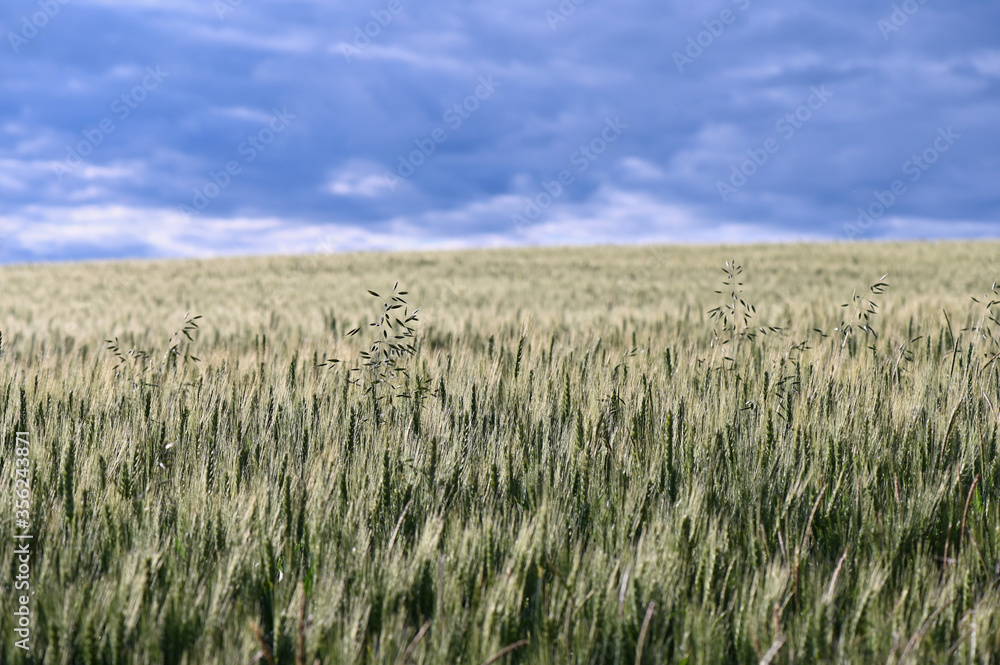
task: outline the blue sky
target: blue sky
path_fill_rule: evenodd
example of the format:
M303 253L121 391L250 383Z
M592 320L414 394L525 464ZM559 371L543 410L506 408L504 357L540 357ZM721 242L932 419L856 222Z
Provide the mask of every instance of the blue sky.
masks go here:
M736 0L697 3L589 0L483 3L436 0L351 0L340 2L237 0L7 0L0 10L0 262L88 258L181 256L536 244L1000 237L1000 3L965 1L800 3Z

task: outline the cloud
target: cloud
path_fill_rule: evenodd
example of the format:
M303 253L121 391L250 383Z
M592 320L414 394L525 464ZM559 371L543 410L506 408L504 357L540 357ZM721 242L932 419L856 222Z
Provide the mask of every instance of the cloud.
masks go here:
M392 194L392 186L390 178L386 176L386 169L380 169L377 164L360 160L350 162L333 174L325 185L324 190L336 196L347 197L366 197L386 196Z
M558 242L618 242L814 238L842 239L845 226L947 125L963 135L863 237L1000 236L997 84L1000 64L995 35L1000 6L966 1L925 5L885 37L879 24L893 9L852 0L833 7L722 0L712 5L587 2L568 12L557 2L470 5L456 0L402 1L389 20L389 2L329 3L312 0L230 2L220 14L209 1L177 0L169 3L73 0L27 38L20 34L38 3L18 0L0 8L6 69L0 85L0 216L8 233L0 261L79 257L203 255L207 252L302 250L333 232L343 247L463 246ZM185 230L173 225L183 206L234 159L241 171ZM574 180L531 226L518 231L510 217L565 169ZM611 116L627 120L631 127L582 171L572 160ZM240 146L264 127L275 107L296 115L286 129L249 161ZM725 200L717 187L772 137L781 146ZM834 95L785 139L778 123L807 103L812 87L825 85ZM446 135L411 174L393 187L386 177L440 128ZM455 106L474 96L481 77L494 77L501 87L456 116ZM151 67L170 75L132 99ZM55 171L75 151L88 151L68 173ZM97 143L95 131L105 119L114 125ZM674 54L692 58L679 72ZM14 51L8 32L23 40ZM347 59L344 45L359 49Z

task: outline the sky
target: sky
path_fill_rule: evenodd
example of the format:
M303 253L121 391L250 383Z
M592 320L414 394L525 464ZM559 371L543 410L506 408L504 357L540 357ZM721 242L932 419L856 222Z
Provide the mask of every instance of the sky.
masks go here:
M631 0L549 0L470 3L444 0L173 0L5 0L0 15L0 262L531 245L971 238L1000 237L1000 4L993 1L888 0L829 3L731 0L697 3Z

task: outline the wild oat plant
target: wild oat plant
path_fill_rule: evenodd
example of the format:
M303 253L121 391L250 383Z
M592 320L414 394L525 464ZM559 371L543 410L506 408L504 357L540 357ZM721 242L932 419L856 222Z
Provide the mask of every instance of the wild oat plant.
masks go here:
M997 278L1000 244L943 244L741 247L748 270L731 260L716 310L717 267L732 248L586 248L328 256L306 280L296 279L297 259L279 257L115 264L116 281L129 283L113 310L81 306L110 276L111 266L5 266L0 367L0 486L0 608L0 663L311 664L996 663L1000 652L1000 460L997 439L1000 399L1000 293L981 294ZM28 432L31 488L30 654L15 647L15 551L13 450L17 431ZM405 276L422 308L419 334L405 291L364 293L391 273ZM373 297L379 312L348 339L339 332L343 321L368 321ZM853 287L887 271L893 288L880 279L840 308ZM164 322L196 308L172 336ZM274 304L266 318L254 314L264 297Z
M417 337L414 324L418 322L417 314L420 309L414 309L411 313L404 297L409 292L399 290L397 281L390 294L384 297L372 290L366 291L369 295L382 301L380 316L375 320L368 323L368 327L374 328L373 338L367 348L359 353L360 365L352 368L348 372L357 372L361 375L348 380L351 384L363 386L364 392L371 397L374 407L378 411L378 400L408 396L395 391L403 390L401 380L410 376L405 360L415 354ZM335 358L328 358L318 366L332 368L342 361ZM349 330L347 337L355 336L363 330L360 326Z
M191 333L196 333L199 327L197 321L203 317L199 315L193 317L187 312L182 326L169 337L166 349L158 363L155 359L155 355L134 345L126 351L117 337L105 340L106 349L115 357L114 369L116 377L124 379L135 389L144 386L157 387L157 383L153 382L168 370L177 368L179 358L185 363L198 361L200 359L190 354L189 344L195 340Z
M773 326L755 326L751 322L756 315L756 307L745 299L742 280L743 267L734 260L726 261L722 271L727 274L723 284L725 290L716 290L715 294L722 294L726 297L723 304L709 310L709 316L721 326L713 330L712 347L721 349L724 363L735 365L741 344L756 342L758 334L763 335L780 332L780 328Z

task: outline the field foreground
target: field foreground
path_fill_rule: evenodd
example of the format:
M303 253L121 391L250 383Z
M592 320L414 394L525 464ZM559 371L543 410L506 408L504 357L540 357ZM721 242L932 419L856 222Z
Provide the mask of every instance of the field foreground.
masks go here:
M1000 459L997 454L1000 355L1000 243L553 249L16 266L0 268L0 428L0 566L0 664L23 660L18 641L18 534L30 534L29 661L43 663L588 663L997 662L1000 651ZM407 304L377 323L396 280ZM31 483L28 505L16 505L19 472ZM729 281L725 262L735 258L744 270Z

